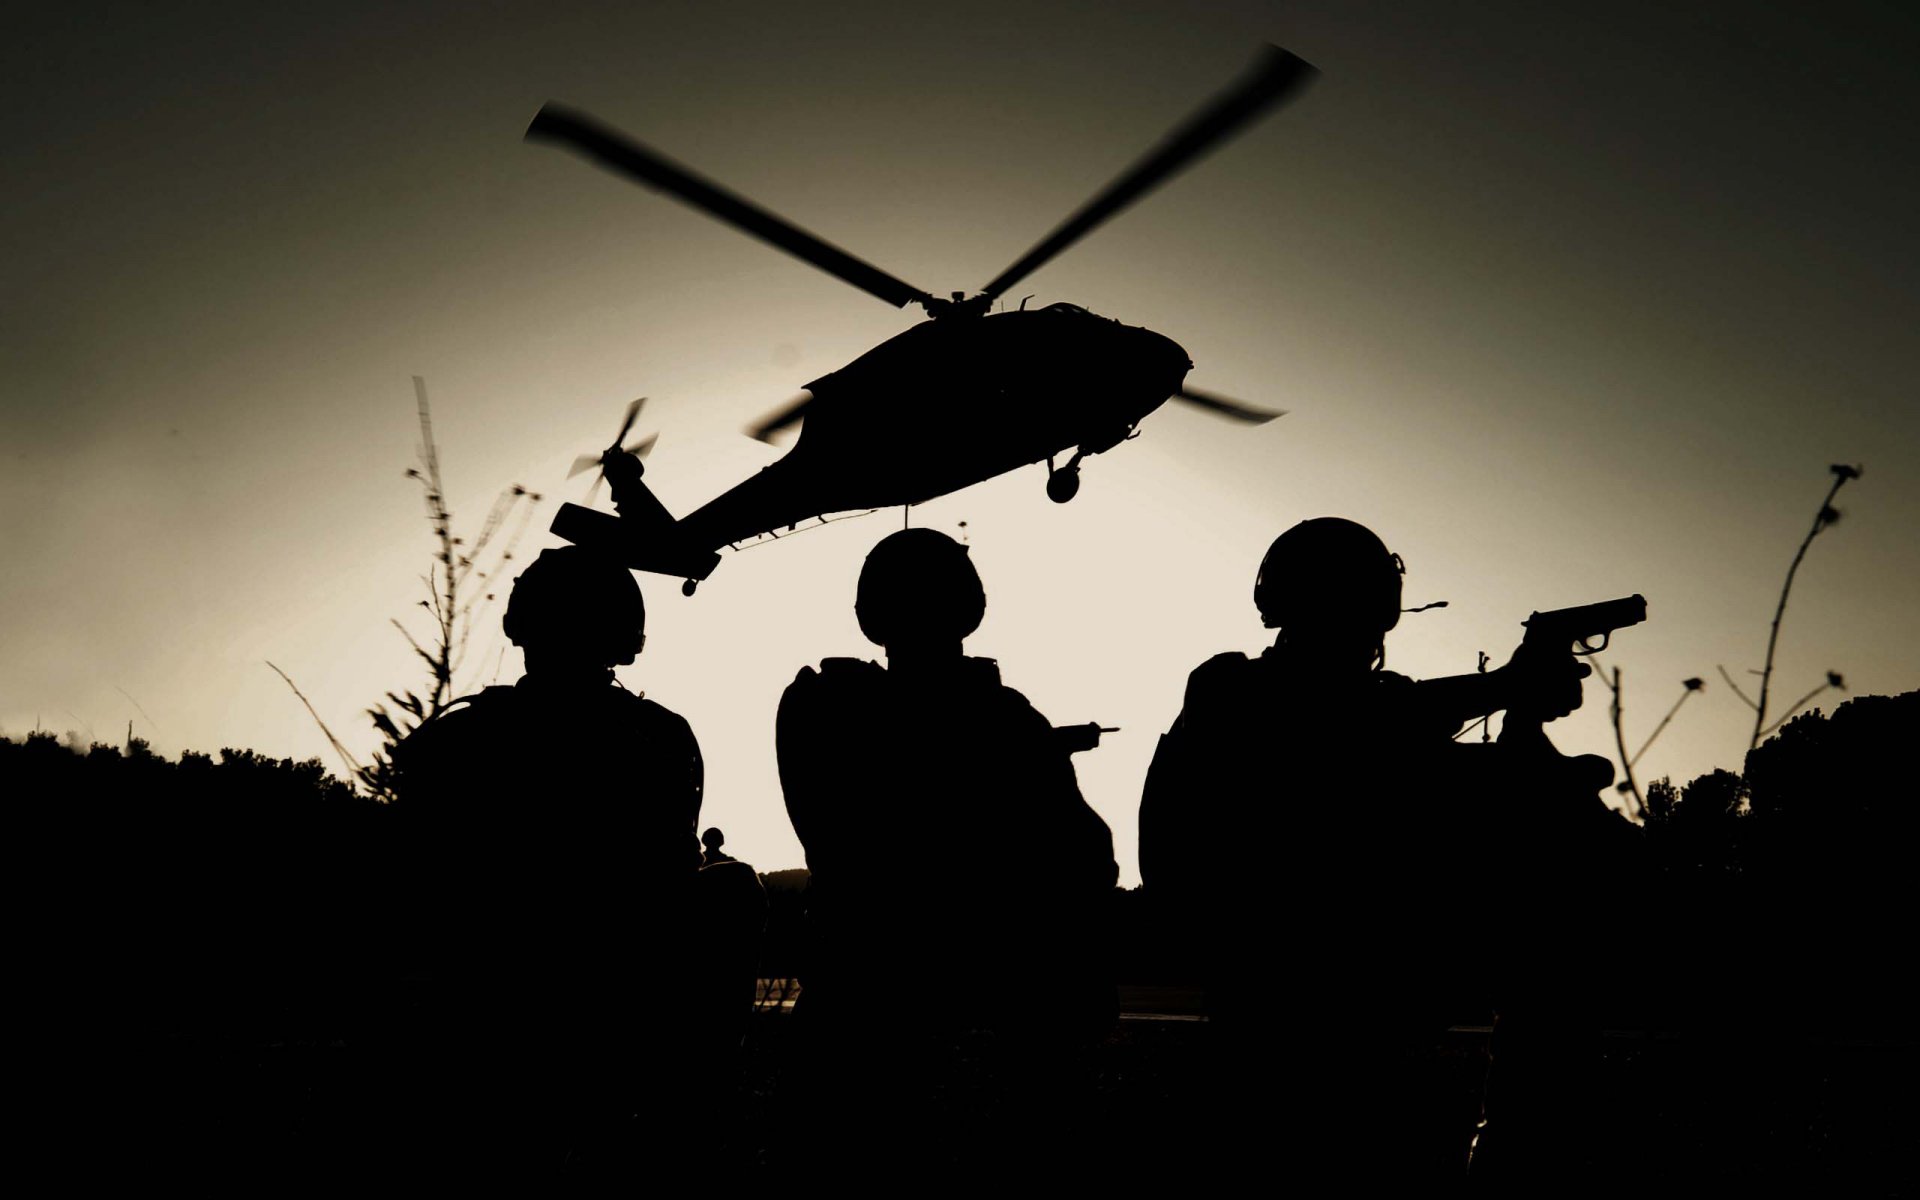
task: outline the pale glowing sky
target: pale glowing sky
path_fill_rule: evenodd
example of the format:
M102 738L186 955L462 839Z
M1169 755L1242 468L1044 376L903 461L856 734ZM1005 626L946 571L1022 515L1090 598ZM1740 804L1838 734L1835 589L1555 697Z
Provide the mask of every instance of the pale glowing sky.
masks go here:
M414 374L429 381L455 515L468 533L507 483L548 493L523 552L539 548L572 456L603 445L628 398L649 394L650 480L671 509L687 511L778 454L738 434L745 423L915 319L692 212L519 135L544 100L574 103L929 291L979 287L1273 41L1323 70L1311 92L1043 269L1019 289L1165 332L1194 356L1193 384L1292 412L1254 431L1171 406L1148 418L1141 438L1087 464L1078 500L1049 504L1036 466L914 511L914 523L968 532L990 605L970 652L990 655L1051 719L1124 727L1078 766L1133 881L1138 784L1192 665L1263 641L1249 587L1265 543L1301 517L1339 513L1369 523L1408 561L1408 603L1447 598L1450 609L1409 617L1389 643L1390 665L1418 676L1471 670L1477 648L1505 658L1528 611L1644 592L1651 619L1616 642L1635 745L1694 674L1710 680L1640 766L1642 778L1738 765L1752 718L1713 673L1759 666L1779 581L1838 460L1866 463L1804 567L1783 634L1776 691L1790 699L1836 668L1859 693L1920 687L1919 406L1915 400L1916 25L1904 6L1005 3L929 7L859 2L803 18L795 5L63 5L12 19L1 77L9 123L0 337L5 573L0 582L0 730L71 729L117 741L129 720L163 752L236 745L302 758L330 752L265 659L286 667L357 752L375 743L358 710L418 676L388 618L409 612L430 547L411 466ZM859 559L901 519L896 510L727 558L694 600L648 575L649 650L622 678L689 717L709 757L708 821L763 870L800 864L771 760L773 709L796 668L829 655L868 654L850 610ZM1588 708L1552 730L1571 751L1608 750L1604 689L1590 684ZM472 683L491 675L497 614L477 634Z

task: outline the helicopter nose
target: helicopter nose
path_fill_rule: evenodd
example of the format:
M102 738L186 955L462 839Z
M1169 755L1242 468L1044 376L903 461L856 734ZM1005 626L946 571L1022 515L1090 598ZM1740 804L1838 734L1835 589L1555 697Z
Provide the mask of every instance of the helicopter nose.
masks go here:
M1190 357L1183 347L1164 335L1142 328L1137 331L1140 357L1143 363L1152 364L1149 369L1159 376L1165 377L1169 394L1179 389L1192 365Z

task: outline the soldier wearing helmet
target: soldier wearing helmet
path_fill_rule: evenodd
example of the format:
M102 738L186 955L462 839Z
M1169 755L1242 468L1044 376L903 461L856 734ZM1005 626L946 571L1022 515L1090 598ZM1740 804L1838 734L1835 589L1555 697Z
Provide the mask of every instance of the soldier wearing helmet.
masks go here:
M633 1110L637 1082L676 1091L688 1078L685 1064L664 1061L653 1020L682 1024L693 1018L646 977L677 978L691 958L694 887L702 856L695 833L703 789L703 764L695 736L681 716L620 686L613 669L633 662L644 645L645 605L628 569L579 546L545 550L515 581L502 627L524 654L526 671L519 681L460 699L415 731L393 751L397 814L409 828L407 872L414 883L414 914L431 984L419 1010L433 1014L431 1027L415 1031L434 1077L421 1150L478 1171L543 1175L589 1163L612 1142L611 1124Z
M1477 984L1461 953L1474 919L1474 841L1486 824L1462 817L1460 798L1501 778L1501 769L1450 740L1469 719L1517 706L1549 719L1577 708L1582 664L1519 652L1506 666L1481 674L1418 682L1386 669L1386 635L1400 622L1404 563L1372 531L1347 519L1324 517L1298 523L1275 539L1259 566L1252 599L1274 642L1259 656L1220 654L1191 673L1181 713L1158 747L1146 781L1140 816L1140 860L1147 897L1193 954L1189 967L1205 985L1226 1075L1252 1071L1274 1021L1320 1031L1313 1048L1286 1063L1303 1088L1291 1115L1307 1143L1365 1158L1377 1184L1431 1191L1464 1169L1468 1130L1448 1125L1442 1083L1406 1072L1457 1017L1463 991ZM1240 843L1267 848L1261 870L1224 870L1216 849L1224 828ZM1213 1114L1231 1132L1238 1109Z
M955 1069L954 1040L979 1029L1006 1052L1000 1062L1030 1072L1103 1029L1113 1014L1114 990L1099 953L1104 914L1117 874L1109 828L1081 797L1066 744L1023 695L1003 683L995 661L964 655L963 642L982 622L986 599L967 547L931 529L910 529L888 536L870 552L859 579L854 610L863 635L885 650L885 664L842 657L802 670L781 699L777 729L779 768L788 811L807 855L809 951L798 1014L814 1055L812 1077L832 1081L812 1152L831 1155L836 1131L877 1120L889 1131L865 1141L887 1143L904 1164L966 1139L929 1108L929 1090ZM1028 1105L1057 1092L1031 1073L1008 1089ZM979 1134L990 1145L1006 1145L1006 1126Z
M1378 640L1398 624L1404 566L1368 528L1341 518L1318 518L1299 523L1275 539L1262 561L1255 580L1253 598L1266 628L1299 633L1310 628L1322 642L1333 636ZM1384 661L1384 649L1376 644L1376 659Z
M627 568L581 547L547 549L515 580L502 623L505 634L523 653L527 673L518 681L457 700L395 750L399 798L423 820L456 819L479 832L509 821L535 840L620 831L622 874L639 870L650 876L691 876L702 860L695 830L705 775L697 743L684 718L621 687L612 672L634 662L644 646L645 606L638 586ZM601 878L577 878L566 887L621 886ZM597 853L600 847L577 845L571 853Z

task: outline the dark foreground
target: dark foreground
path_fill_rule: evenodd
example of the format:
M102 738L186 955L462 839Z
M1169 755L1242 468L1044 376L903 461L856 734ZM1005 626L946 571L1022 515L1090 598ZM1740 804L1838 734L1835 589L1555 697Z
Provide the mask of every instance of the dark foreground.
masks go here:
M1596 1133L1594 1160L1569 1167L1568 1192L1629 1189L1642 1193L1756 1187L1822 1194L1899 1195L1920 1191L1915 1165L1920 1112L1914 1098L1920 1055L1913 1044L1853 1044L1781 1031L1727 1039L1616 1033L1605 1040L1596 1078L1613 1125ZM239 1185L288 1184L379 1170L372 1147L405 1143L408 1114L382 1102L382 1066L363 1044L337 1034L235 1030L174 1036L123 1050L121 1068L92 1066L55 1122L70 1178L126 1174ZM1084 1097L1095 1111L1085 1158L1103 1177L1164 1180L1170 1172L1205 1180L1210 1166L1168 1134L1191 1107L1184 1080L1212 1030L1195 1021L1125 1019L1085 1061ZM746 1174L773 1181L791 1177L795 1100L781 1088L795 1023L791 1013L769 1011L752 1018L735 1084L697 1161L653 1159L655 1169L720 1178ZM1293 1144L1279 1110L1302 1099L1287 1092L1286 1046L1311 1046L1314 1029L1274 1028L1276 1065L1244 1080L1241 1101L1255 1111L1272 1110L1265 1145L1249 1149L1270 1162L1279 1180L1321 1178L1333 1165L1315 1161L1313 1147ZM1454 1112L1462 1142L1471 1134L1486 1068L1486 1033L1459 1027L1431 1045L1426 1066L1459 1099ZM964 1071L941 1101L976 1118L997 1103L991 1078Z

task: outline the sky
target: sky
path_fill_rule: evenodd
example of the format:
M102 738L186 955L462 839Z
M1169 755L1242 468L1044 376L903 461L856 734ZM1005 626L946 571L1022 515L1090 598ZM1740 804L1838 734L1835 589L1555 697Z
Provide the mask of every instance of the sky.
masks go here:
M1121 727L1076 765L1133 883L1140 780L1193 665L1264 642L1250 587L1266 543L1300 518L1340 514L1369 524L1408 562L1407 603L1450 602L1401 622L1387 664L1417 677L1464 672L1510 652L1530 611L1644 593L1648 623L1621 633L1602 661L1621 672L1628 743L1637 747L1694 675L1707 680L1637 767L1641 779L1739 766L1753 719L1715 670L1752 684L1786 569L1840 461L1865 465L1802 565L1778 645L1775 708L1839 670L1855 694L1920 687L1916 363L1916 17L1897 4L1093 3L601 5L537 4L54 5L12 17L0 75L9 126L0 262L1 734L44 728L115 742L132 729L164 753L229 746L335 761L316 723L266 663L282 666L356 755L378 744L363 709L421 675L392 619L425 634L420 577L432 548L416 483L414 375L427 381L455 525L470 537L500 489L520 483L544 495L518 556L531 557L558 501L583 499L567 464L605 444L630 398L648 395L649 483L684 513L780 455L741 428L916 319L715 222L520 134L546 100L574 104L929 292L979 288L1274 42L1321 69L1309 92L1087 238L1016 289L1160 331L1188 348L1194 385L1290 413L1254 430L1169 404L1131 442L1086 463L1078 499L1051 505L1037 465L911 510L910 521L966 537L988 591L988 617L970 643L1054 721ZM648 575L649 647L621 679L688 717L708 756L707 822L762 870L802 865L775 778L771 730L780 692L801 666L835 655L873 656L851 613L860 559L903 518L895 509L727 556L694 598ZM518 675L493 608L481 609L461 690ZM1566 752L1611 752L1605 689L1590 682L1585 709L1549 729Z

